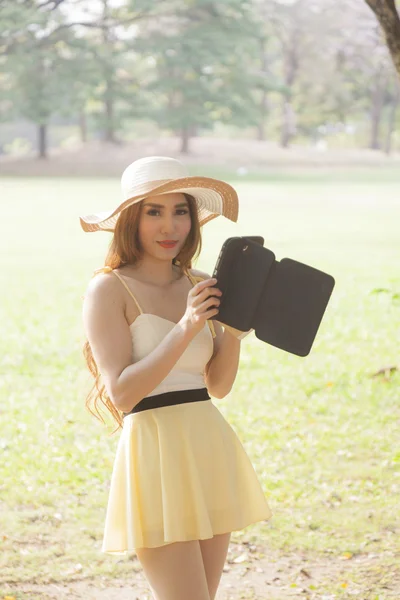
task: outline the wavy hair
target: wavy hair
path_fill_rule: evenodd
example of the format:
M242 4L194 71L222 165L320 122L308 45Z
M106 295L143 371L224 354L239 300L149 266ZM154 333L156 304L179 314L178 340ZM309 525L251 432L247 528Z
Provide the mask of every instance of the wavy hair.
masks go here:
M105 260L104 267L116 269L128 264L133 265L138 262L142 255L138 232L143 203L141 200L122 211L116 223L112 239ZM105 421L99 407L100 403L107 409L119 426L112 433L123 427L123 412L116 407L108 396L102 377L95 360L88 339L83 346L83 354L88 368L95 381L86 398L85 404L90 413L105 425ZM172 263L177 265L182 273L186 271L192 267L192 260L197 258L201 252L202 240L196 202L193 196L184 193L188 203L191 220L191 227L185 242L178 255L173 259ZM94 276L103 270L97 269Z

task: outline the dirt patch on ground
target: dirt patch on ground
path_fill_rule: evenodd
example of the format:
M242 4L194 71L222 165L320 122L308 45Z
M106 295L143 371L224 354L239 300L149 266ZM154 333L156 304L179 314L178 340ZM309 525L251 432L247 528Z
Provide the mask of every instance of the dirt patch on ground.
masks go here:
M378 554L367 554L355 556L347 560L341 560L333 556L316 556L309 552L281 553L250 544L231 544L216 600L240 600L244 599L261 600L287 600L300 597L309 600L328 600L358 598L362 600L374 600L379 597L386 600L399 598L400 582L400 570L396 565L397 559L393 557L392 565L382 569L379 565ZM15 586L10 585L7 593L11 596L23 593L28 599L53 600L73 599L78 600L153 600L152 596L138 560L134 555L132 559L132 577L110 579L101 575L96 579L71 580L45 584L19 584Z
M189 165L212 165L217 168L241 169L254 169L259 171L305 169L359 168L400 167L400 153L395 153L389 156L380 151L353 149L323 149L316 147L294 146L288 149L284 149L271 142L243 139L227 139L200 137L192 139L189 154L180 154L180 140L175 137L162 137L155 139L138 139L133 142L117 144L98 142L91 142L65 150L51 150L48 160L38 159L34 156L19 158L4 156L0 158L0 174L9 175L38 176L119 176L128 163L144 156L159 155L175 157Z

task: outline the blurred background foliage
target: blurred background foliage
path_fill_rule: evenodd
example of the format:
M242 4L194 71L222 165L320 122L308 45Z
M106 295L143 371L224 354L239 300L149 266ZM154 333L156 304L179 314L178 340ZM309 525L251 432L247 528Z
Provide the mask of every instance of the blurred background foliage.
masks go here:
M389 154L400 149L399 123L400 85L396 65L400 68L400 60L396 55L396 37L391 43L390 32L400 31L400 19L393 0L376 3L388 11L387 15L373 12L374 0L7 0L0 4L0 154L17 155L35 152L41 158L47 158L49 148L95 140L122 143L143 135L175 135L180 139L180 153L189 154L191 140L204 134L273 141L285 149L296 143L321 147L369 148ZM380 22L390 25L389 34L381 28Z

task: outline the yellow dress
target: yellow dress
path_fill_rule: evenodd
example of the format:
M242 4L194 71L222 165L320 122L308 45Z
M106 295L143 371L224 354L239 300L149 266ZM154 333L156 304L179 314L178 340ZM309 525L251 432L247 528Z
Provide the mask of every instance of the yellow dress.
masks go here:
M217 534L239 530L255 522L269 519L272 514L253 466L238 436L210 398L209 400L157 407L126 415L118 443L111 478L105 521L102 551L109 554L125 554L141 547L157 547L175 542L210 538ZM204 369L213 352L213 334L207 323L190 343L167 377L148 396L172 391L205 388ZM150 353L176 324L154 314L143 312L124 278L114 271L140 309L140 314L130 326L132 338L133 362L140 360Z

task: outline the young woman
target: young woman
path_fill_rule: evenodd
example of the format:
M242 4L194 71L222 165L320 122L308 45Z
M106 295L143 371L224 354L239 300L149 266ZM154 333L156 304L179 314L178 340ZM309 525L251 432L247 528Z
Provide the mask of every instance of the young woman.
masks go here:
M99 415L96 402L101 401L110 411L121 429L111 479L102 550L110 555L135 552L156 600L209 600L215 598L227 554L231 532L273 516L251 462L235 432L210 398L223 398L231 391L238 369L241 339L247 334L221 325L216 319L222 291L208 274L190 267L201 248L200 226L221 214L236 222L238 213L238 199L235 190L228 183L204 177L188 177L182 164L173 158L147 157L130 164L122 175L123 203L110 212L80 217L84 231L114 231L104 268L96 271L88 286L84 300L83 318L86 335L85 357L96 382L87 400L88 409L94 401L95 416Z

